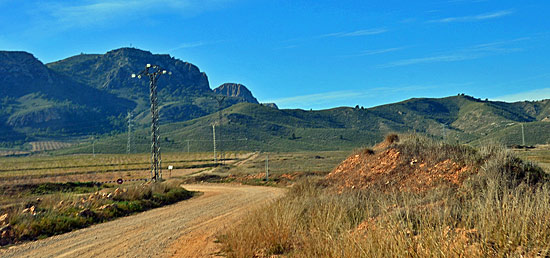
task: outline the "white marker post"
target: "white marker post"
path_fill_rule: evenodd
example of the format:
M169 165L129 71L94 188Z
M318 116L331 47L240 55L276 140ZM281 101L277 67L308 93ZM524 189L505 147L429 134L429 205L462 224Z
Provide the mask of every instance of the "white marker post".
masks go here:
M170 165L169 164L168 169L170 173L169 177L170 176L171 179L171 175L173 168L173 167L174 166Z

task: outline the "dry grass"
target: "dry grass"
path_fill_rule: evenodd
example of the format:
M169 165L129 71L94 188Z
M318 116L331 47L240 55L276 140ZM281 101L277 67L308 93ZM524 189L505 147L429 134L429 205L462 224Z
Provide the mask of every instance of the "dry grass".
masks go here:
M283 255L293 257L546 257L550 254L550 185L540 169L532 164L524 162L502 148L493 145L479 150L474 150L468 147L447 145L415 137L408 140L404 137L400 146L403 153L419 155L436 163L440 159L460 159L469 164L478 164L478 173L468 179L459 188L441 187L425 192L389 192L374 188L346 191L338 195L326 182L307 180L294 186L286 197L255 212L242 224L220 237L228 257L268 257L272 255Z
M117 178L132 179L148 178L150 167L150 154L111 154L109 155L95 155L45 156L13 157L0 157L0 162L2 166L0 169L0 185L8 185L17 184L50 182L103 181L116 180ZM179 171L197 168L207 168L217 166L213 163L211 153L165 153L163 156L163 163L164 171L167 172L167 166L172 165ZM227 153L228 162L234 162L246 157L246 154L240 153Z
M31 189L43 193L39 198L5 208L0 209L0 217L4 217L4 221L0 221L0 246L30 240L34 240L58 234L85 227L90 225L177 202L192 197L193 193L186 190L181 187L182 180L170 180L160 183L151 183L127 185L123 188L104 188L104 186L81 184L77 187L71 187L66 184L52 184L46 187ZM91 193L87 191L96 191Z
M281 153L277 152L263 153L254 156L246 162L237 166L220 167L215 173L230 180L246 184L261 185L286 185L291 184L297 179L308 176L324 176L330 172L339 162L350 154L350 151L325 151L323 152L301 152ZM269 182L265 182L265 168L267 155L269 158Z

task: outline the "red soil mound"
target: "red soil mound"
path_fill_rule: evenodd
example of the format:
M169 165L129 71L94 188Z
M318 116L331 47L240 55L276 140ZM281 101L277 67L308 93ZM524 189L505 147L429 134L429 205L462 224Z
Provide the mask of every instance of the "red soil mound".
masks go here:
M362 151L351 156L344 161L327 176L327 180L338 189L341 191L345 189L364 189L372 187L378 187L383 190L399 190L423 192L441 185L459 186L470 175L473 168L469 166L462 165L450 159L448 159L438 162L430 162L421 160L404 158L399 149L385 141L381 144L375 147L376 152Z

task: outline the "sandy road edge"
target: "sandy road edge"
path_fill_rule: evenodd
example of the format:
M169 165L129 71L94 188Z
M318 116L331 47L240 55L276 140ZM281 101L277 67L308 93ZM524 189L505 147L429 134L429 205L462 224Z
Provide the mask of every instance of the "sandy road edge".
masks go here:
M114 257L214 257L219 250L221 245L214 243L217 234L245 217L252 210L266 203L277 199L283 196L286 190L282 188L254 186L231 184L198 184L182 186L191 191L199 191L203 193L185 201L114 220L64 234L32 242L29 242L6 249L0 249L0 257L91 257L95 256Z

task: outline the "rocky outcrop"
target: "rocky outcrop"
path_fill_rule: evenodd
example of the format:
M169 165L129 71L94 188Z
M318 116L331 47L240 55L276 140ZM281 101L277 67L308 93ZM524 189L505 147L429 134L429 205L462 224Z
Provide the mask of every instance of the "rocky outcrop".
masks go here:
M176 59L168 55L155 54L134 48L121 48L102 54L82 54L48 64L46 65L53 70L70 77L75 78L82 82L95 88L115 93L121 97L125 97L130 92L146 100L149 96L149 80L144 78L140 80L131 77L131 73L137 73L143 70L146 64L153 64L158 65L171 72L170 76L161 76L158 84L159 98L167 100L176 100L181 99L190 95L199 95L211 92L206 74L202 72L193 64Z
M276 103L262 103L262 105L273 108L278 109L278 105L277 107Z
M245 86L241 84L231 83L224 83L218 87L213 90L216 94L233 97L236 97L241 98L246 102L250 103L259 104L257 100L252 94Z

